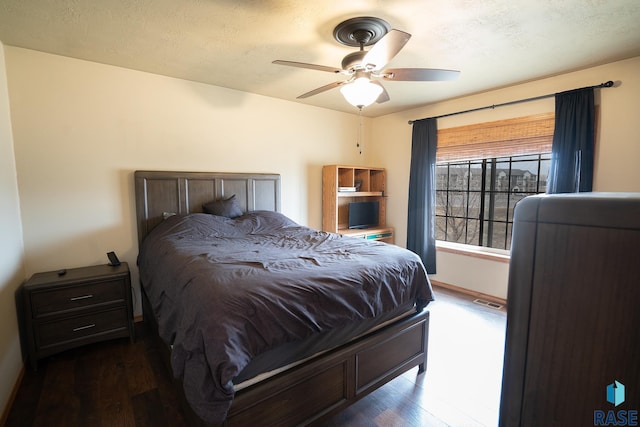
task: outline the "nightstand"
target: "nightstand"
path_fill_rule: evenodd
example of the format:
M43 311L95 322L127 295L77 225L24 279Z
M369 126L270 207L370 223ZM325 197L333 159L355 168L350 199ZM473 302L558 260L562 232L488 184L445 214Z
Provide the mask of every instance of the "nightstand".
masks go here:
M103 265L69 269L62 276L55 271L34 274L23 286L25 331L27 339L28 356L31 367L36 370L38 359L69 349L96 342L119 337L130 337L132 343L135 338L134 334L133 313L129 271L128 264L123 262L119 266Z

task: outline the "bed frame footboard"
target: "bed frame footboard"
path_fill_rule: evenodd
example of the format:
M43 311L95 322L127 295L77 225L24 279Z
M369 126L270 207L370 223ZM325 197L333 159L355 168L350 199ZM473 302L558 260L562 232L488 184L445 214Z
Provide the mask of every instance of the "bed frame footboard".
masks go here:
M429 312L425 309L420 312L400 320L361 338L315 357L300 365L239 391L235 398L223 427L249 426L281 426L316 425L329 418L408 370L419 365L419 372L426 371L429 327ZM207 426L191 409L186 402L181 384L177 379L175 385L182 398L184 410L190 425ZM149 315L147 298L143 291L143 302L145 321L157 337L155 318ZM168 360L169 353L167 348L166 355L167 368L171 369Z
M238 393L231 408L226 425L231 427L255 425L258 419L262 425L292 426L297 425L313 425L325 420L413 367L420 366L421 373L426 367L429 312L425 310L407 319L404 319L370 335L320 356L302 365Z

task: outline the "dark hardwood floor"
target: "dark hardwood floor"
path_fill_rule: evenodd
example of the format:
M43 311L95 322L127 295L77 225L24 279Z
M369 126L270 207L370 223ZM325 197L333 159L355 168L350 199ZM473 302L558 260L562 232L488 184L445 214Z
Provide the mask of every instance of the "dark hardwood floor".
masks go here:
M473 303L470 297L436 287L437 300L431 304L429 355L427 373L418 375L416 368L409 371L326 422L325 427L350 426L497 426L506 315L504 309L498 310ZM186 425L179 398L172 388L172 380L154 343L142 323L137 325L137 340L133 345L127 339L115 340L75 349L41 361L37 372L27 370L8 416L6 426L132 426L177 427Z

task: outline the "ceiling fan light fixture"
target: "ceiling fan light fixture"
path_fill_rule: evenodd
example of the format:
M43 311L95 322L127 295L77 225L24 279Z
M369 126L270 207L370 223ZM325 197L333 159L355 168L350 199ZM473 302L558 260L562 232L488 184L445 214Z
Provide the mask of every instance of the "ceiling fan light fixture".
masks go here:
M368 106L375 102L384 89L379 85L373 83L366 77L359 77L352 82L342 85L340 90L347 102L358 108L363 108Z

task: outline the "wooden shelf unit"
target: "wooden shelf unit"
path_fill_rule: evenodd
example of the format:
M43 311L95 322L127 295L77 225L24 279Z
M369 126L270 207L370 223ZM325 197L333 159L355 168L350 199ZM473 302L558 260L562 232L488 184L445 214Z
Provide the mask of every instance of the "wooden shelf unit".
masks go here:
M393 228L386 227L386 172L384 168L376 168L352 166L324 165L323 170L323 230L348 235L393 243ZM356 201L375 201L379 203L378 226L362 230L352 230L348 228L349 203ZM356 187L357 191L339 191L340 187Z

